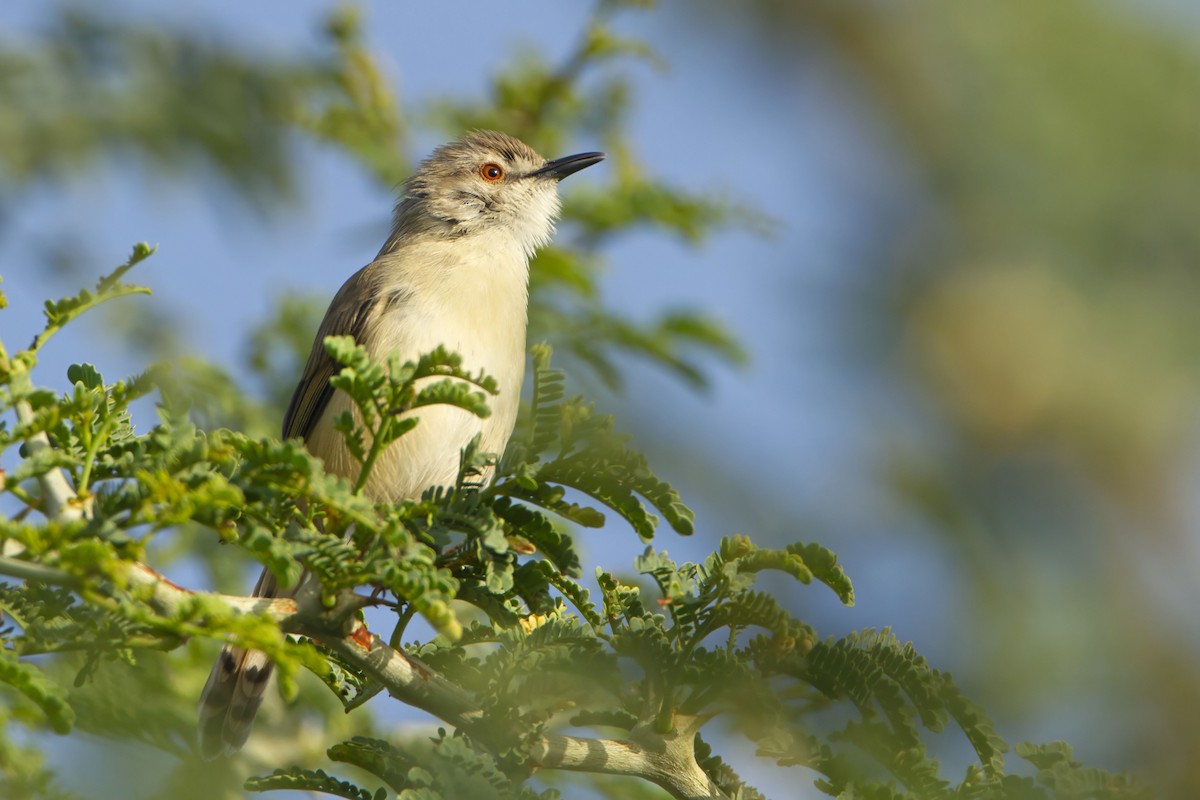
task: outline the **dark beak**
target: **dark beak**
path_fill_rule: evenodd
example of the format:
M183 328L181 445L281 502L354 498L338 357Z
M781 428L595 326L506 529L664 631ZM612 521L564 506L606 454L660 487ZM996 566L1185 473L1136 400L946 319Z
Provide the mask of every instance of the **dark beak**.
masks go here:
M560 180L585 168L600 162L605 158L605 154L600 152L587 152L568 156L550 161L543 167L531 173L530 177L544 177Z

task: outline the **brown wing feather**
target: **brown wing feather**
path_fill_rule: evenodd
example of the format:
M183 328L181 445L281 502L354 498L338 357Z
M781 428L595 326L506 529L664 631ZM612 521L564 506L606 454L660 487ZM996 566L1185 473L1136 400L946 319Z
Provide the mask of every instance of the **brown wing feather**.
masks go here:
M333 391L328 382L339 366L325 351L323 340L330 335L350 335L361 344L370 319L379 309L377 270L373 263L354 274L336 294L318 330L302 376L291 398L283 423L283 436L307 438L327 406ZM273 666L264 653L227 644L223 648L201 695L199 711L201 754L208 759L239 750L248 736L256 713L262 701ZM264 570L254 590L254 597L292 596L300 586L281 593L270 571Z
M340 367L325 351L324 340L327 336L350 335L361 345L367 324L379 307L375 263L363 268L346 281L333 300L317 332L303 373L293 393L283 420L282 432L284 438L307 438L322 415L333 393L328 381Z

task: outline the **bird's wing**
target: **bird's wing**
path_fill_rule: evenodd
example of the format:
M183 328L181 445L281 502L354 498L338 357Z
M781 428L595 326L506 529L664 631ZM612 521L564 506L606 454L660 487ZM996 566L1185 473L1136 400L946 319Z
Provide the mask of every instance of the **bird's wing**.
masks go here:
M316 334L303 374L291 397L283 422L283 438L308 437L327 406L334 390L328 383L339 366L326 352L323 339L332 335L349 335L362 345L372 317L387 308L380 302L378 268L374 262L353 275L336 294ZM262 701L273 666L265 653L227 644L213 668L200 699L200 731L201 753L209 759L237 751L247 739L256 712ZM264 570L254 591L256 597L293 596L306 577L291 589L280 590L271 572Z
M368 322L381 309L376 277L377 272L372 264L362 269L346 281L333 300L318 330L302 375L293 393L284 417L282 431L284 439L296 437L307 439L326 408L334 391L328 382L340 366L325 352L324 339L329 336L350 335L358 344L363 344Z

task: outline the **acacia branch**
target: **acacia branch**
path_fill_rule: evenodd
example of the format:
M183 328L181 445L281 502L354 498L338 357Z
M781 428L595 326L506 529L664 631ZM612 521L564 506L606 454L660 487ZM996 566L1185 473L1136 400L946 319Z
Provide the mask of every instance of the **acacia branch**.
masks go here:
M125 577L131 589L143 588L151 593L145 602L158 613L169 616L180 610L183 604L198 593L181 587L150 567L140 562L126 562ZM264 615L280 623L280 627L286 632L301 632L291 629L300 627L301 610L295 598L275 598L202 593L215 598L235 614Z
M148 589L150 593L146 601L151 608L162 615L170 615L179 610L185 601L196 594L179 586L148 566L139 562L123 562L124 583L129 587ZM234 613L264 615L280 623L285 631L289 632L296 624L287 624L300 615L298 605L293 598L268 598L213 594L216 599ZM30 582L79 589L86 583L85 579L71 572L42 564L4 555L0 560L0 574ZM111 585L100 588L108 594L114 593Z
M90 515L90 504L81 503L60 469L53 467L37 479L42 490L41 509L47 518L65 521L73 521ZM35 456L39 453L52 447L46 432L40 431L31 436L25 443L30 456ZM17 400L14 405L18 421L23 424L31 423L34 418L33 410L26 400ZM14 555L20 551L14 552L6 547L4 555Z
M264 615L278 622L282 631L316 639L379 682L394 698L430 713L455 727L469 728L483 719L483 713L468 692L412 657L388 645L351 612L360 607L363 599L347 591L333 610L323 606L316 582L305 582L294 598L271 598L208 594L234 614ZM657 784L678 800L711 800L727 797L696 763L694 743L702 718L676 716L674 728L668 735L656 732L652 722L637 725L624 740L545 734L531 745L534 767L638 777ZM122 562L120 578L128 588L145 592L145 602L159 614L171 615L197 595L141 562ZM74 521L90 514L59 469L51 469L40 478L46 517ZM61 569L13 557L21 552L7 550L0 557L0 574L24 580L79 589L85 581L79 576ZM45 433L37 433L28 440L31 453L52 447ZM32 410L27 403L17 402L17 414L22 422L32 421Z
M548 733L533 745L533 757L537 767L637 777L653 782L679 800L709 800L728 797L697 764L694 747L696 735L703 719L678 715L674 718L675 728L669 735L653 731L653 721L638 724L625 740L577 737Z

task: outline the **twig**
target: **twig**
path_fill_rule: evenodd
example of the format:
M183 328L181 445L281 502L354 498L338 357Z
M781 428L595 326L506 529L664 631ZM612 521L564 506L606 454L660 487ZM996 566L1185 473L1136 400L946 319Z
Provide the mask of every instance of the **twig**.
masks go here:
M81 580L71 573L44 565L11 557L6 556L0 556L0 574L28 581L45 584L76 588L82 584ZM25 549L22 545L15 556ZM5 543L20 544L9 540ZM9 552L6 546L5 553Z
M60 469L55 468L48 471L38 479L42 490L42 510L46 517L68 522L91 516L91 502L81 503ZM52 448L49 439L45 432L39 431L27 440L26 446L30 456L35 456L42 451ZM26 400L18 400L14 405L19 422L25 424L32 422L34 418L32 409ZM6 554L14 555L6 549Z

